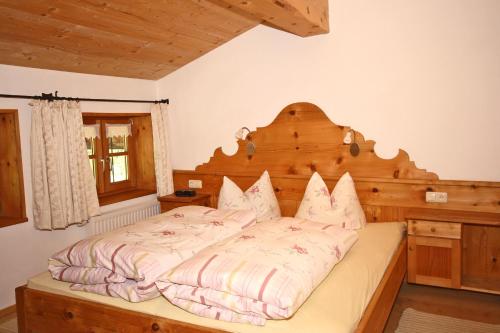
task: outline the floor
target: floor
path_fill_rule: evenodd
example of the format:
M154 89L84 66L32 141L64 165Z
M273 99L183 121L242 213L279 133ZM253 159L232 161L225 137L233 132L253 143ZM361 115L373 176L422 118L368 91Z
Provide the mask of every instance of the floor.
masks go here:
M13 313L11 314L0 318L0 333L16 333L18 332L17 327L17 320L16 315L17 314Z
M496 324L500 324L500 295L496 295L464 291L451 290L443 288L412 285L404 283L402 287L390 316L384 333L393 333L397 327L402 313L407 307L411 307L419 311L476 321ZM17 333L17 324L15 320L15 313L0 319L0 333Z
M448 316L463 319L494 324L500 324L500 295L496 295L483 293L458 290L453 290L444 288L413 285L404 283L401 288L400 292L390 316L384 333L393 333L397 328L402 312L408 307L424 312Z

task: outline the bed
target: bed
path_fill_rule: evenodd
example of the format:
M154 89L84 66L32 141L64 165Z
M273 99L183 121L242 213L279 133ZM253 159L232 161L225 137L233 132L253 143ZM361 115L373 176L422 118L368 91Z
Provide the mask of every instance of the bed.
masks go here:
M271 320L263 327L212 320L187 313L171 304L161 296L149 301L138 303L134 303L93 294L69 290L67 283L53 280L47 272L28 280L28 288L35 290L91 301L173 320L188 322L198 325L231 332L251 333L260 332L287 333L296 330L303 332L315 322L314 330L316 333L339 332L352 332L356 327L353 323L357 323L390 262L391 257L397 250L401 242L404 231L404 222L370 224L359 232L360 239L342 261L338 264L305 304L290 320ZM326 308L322 305L329 300L331 294L336 296L332 307ZM361 300L356 303L352 300ZM349 280L348 288L345 287Z
M365 141L361 134L347 127L335 125L318 107L308 103L294 103L285 108L270 125L251 133L243 140L239 140L239 150L234 156L226 156L219 147L209 162L199 166L193 171L176 171L173 176L176 188L185 187L189 178L203 180L202 192L211 195L212 207L216 203L223 176L228 175L242 188L246 188L265 170L269 171L283 216L293 216L302 198L307 181L314 171L318 171L324 178L330 188L344 172L349 171L355 180L363 208L370 223L359 234L368 240L371 233L395 236L389 241L377 239L375 248L367 246L371 241L359 241L291 319L271 322L261 327L202 319L174 307L161 298L138 304L132 304L116 299L70 291L65 283L50 280L45 273L32 279L26 285L16 289L19 328L20 332L195 332L300 332L304 331L325 332L382 332L406 271L406 239L403 235L404 223L380 223L384 222L405 221L406 211L416 202L414 192L409 188L437 180L436 175L417 168L403 150L391 160L381 159L374 153L374 141ZM334 320L330 313L320 310L335 308L334 297L347 287L344 281L349 281L356 275L365 276L363 292L351 301L353 315L341 315ZM387 202L381 194L387 190L392 200ZM353 141L345 145L344 137L349 134ZM376 263L377 270L370 269L370 263ZM377 256L377 247L386 250ZM320 318L326 318L326 324L320 323Z

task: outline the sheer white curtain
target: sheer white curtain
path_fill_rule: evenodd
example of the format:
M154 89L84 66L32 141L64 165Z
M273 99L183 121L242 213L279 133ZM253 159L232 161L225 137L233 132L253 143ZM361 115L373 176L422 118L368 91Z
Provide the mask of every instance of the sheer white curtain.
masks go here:
M82 117L79 102L57 101L53 102L32 100L31 157L33 196L33 212L35 226L40 229L62 229L72 224L80 224L85 223L93 216L99 214L99 206L95 183L86 150Z
M173 184L173 178L169 147L169 138L168 136L169 126L167 105L163 103L152 104L151 113L153 134L155 170L158 196L163 196L172 193L174 189Z

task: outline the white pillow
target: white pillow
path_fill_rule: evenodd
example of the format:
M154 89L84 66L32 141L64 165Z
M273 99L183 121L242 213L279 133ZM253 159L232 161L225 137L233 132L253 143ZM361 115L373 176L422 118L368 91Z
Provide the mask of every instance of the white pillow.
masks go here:
M363 228L366 223L366 218L356 193L354 183L348 171L340 178L330 196L327 186L319 174L316 171L311 177L308 184L303 198L295 217L323 223L338 225L350 230Z
M232 181L227 177L224 176L223 180L223 184L219 194L218 209L251 209L256 212L258 222L271 218L281 217L279 205L273 189L269 175L266 170L261 176L245 193Z

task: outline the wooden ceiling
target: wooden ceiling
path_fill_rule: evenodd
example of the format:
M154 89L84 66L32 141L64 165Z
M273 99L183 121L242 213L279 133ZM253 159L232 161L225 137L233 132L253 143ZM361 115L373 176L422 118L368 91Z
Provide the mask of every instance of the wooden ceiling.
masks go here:
M116 0L0 0L0 63L21 66L85 73L148 79L159 79L244 32L262 23L304 37L328 32L328 0Z

